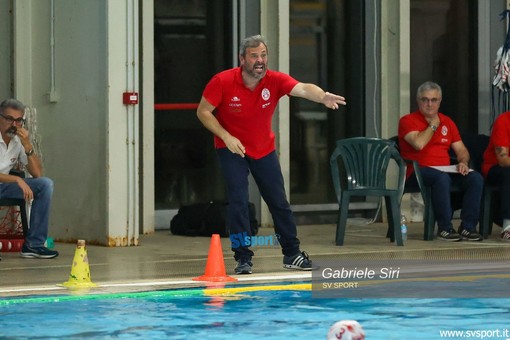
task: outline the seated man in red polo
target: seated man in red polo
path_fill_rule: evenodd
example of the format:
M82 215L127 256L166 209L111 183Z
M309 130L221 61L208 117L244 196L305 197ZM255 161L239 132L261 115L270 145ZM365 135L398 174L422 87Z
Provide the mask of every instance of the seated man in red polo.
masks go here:
M484 154L484 159L482 167L482 172L486 177L488 182L501 187L501 198L500 202L499 215L498 219L502 221L502 225L501 239L505 241L510 241L510 158L509 154L510 146L510 111L498 116L493 125L489 144Z
M479 218L480 205L483 188L483 177L479 173L469 169L469 153L461 139L457 126L448 116L438 112L442 97L442 91L440 86L432 82L425 82L417 89L417 96L418 110L400 118L398 132L400 152L403 158L417 161L421 168L421 172L425 185L431 188L433 210L438 226L438 238L447 241L459 241L463 239L471 241L482 241L482 236L475 231ZM460 183L463 190L461 221L458 232L454 230L452 222L453 212L450 191L451 183ZM447 172L434 168L434 166L450 166L450 148L455 152L458 162L454 172ZM408 167L406 186L417 187L417 181L412 168Z

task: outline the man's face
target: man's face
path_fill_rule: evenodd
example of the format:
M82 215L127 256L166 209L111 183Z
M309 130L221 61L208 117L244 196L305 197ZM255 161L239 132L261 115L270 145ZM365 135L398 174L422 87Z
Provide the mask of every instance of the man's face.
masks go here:
M10 108L6 108L2 114L0 114L0 130L3 135L7 134L12 138L16 133L17 129L23 126L23 111L15 110Z
M258 47L252 48L247 48L245 56L240 56L240 60L241 66L244 72L250 76L254 78L259 79L263 78L266 72L267 68L267 48L262 42Z
M429 90L421 93L417 100L418 105L419 107L419 111L424 115L428 117L435 116L438 112L442 98L438 90Z

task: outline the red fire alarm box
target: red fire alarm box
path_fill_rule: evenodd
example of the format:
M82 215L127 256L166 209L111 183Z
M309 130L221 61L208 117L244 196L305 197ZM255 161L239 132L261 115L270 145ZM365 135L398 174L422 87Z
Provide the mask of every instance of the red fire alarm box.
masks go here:
M123 95L123 104L130 105L138 104L138 93L136 92L124 92Z

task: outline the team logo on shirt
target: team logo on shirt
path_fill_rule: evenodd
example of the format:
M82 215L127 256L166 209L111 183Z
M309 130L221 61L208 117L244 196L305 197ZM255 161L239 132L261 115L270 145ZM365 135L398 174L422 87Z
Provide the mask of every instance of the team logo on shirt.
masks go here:
M269 101L270 95L270 91L266 88L263 89L261 94L263 99L267 101L268 99Z
M445 136L448 134L448 130L447 126L445 126L443 125L441 129L441 133L444 137Z
M229 112L241 112L241 109L242 105L239 98L237 96L233 96L231 99L231 102L227 105L231 108L229 108Z

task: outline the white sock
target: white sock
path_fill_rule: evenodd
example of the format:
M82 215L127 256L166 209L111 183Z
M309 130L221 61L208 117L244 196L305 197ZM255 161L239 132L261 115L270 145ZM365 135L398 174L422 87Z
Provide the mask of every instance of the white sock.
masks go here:
M503 222L503 229L504 231L509 230L510 230L510 219L504 219Z

